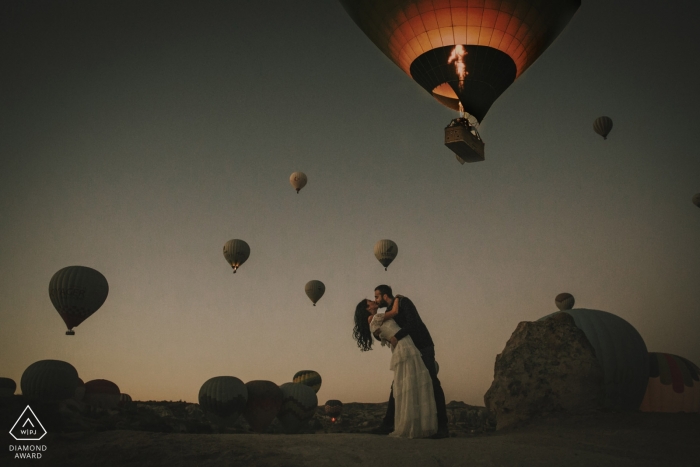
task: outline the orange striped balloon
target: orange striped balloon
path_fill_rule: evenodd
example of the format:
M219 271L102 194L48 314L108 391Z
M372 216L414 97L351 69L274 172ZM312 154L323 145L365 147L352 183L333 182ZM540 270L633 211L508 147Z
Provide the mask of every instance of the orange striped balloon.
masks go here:
M700 368L685 358L665 353L649 353L650 373L646 392L640 408L641 411L650 412L700 412Z

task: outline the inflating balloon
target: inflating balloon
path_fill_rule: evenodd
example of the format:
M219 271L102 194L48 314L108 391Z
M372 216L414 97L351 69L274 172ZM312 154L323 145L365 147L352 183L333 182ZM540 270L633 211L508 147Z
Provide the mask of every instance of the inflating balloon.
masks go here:
M49 296L52 303L64 321L68 329L65 335L75 335L73 329L98 310L106 300L109 288L106 278L99 272L91 268L82 266L69 266L56 272L50 280L49 289Z
M282 391L276 384L270 381L260 380L247 382L245 385L248 391L248 398L243 416L255 432L262 433L272 422L279 412L282 405L283 396Z
M231 266L234 274L237 270L249 257L250 253L250 247L245 241L238 239L234 239L227 241L223 248L223 253L226 260Z
M119 405L121 393L119 387L114 383L110 381L102 379L97 379L85 382L85 389L84 402L89 405L106 409L111 409L115 408Z
M307 176L302 172L293 172L290 177L290 183L298 194L301 189L307 184Z
M317 302L324 295L325 291L325 285L320 281L316 280L312 280L307 282L305 286L305 292L308 297L313 303L315 307Z
M318 404L316 393L311 387L298 383L286 383L280 386L283 395L283 399L281 407L277 417L281 422L287 433L297 433L307 426L309 421L313 416L316 411Z
M700 412L700 368L685 358L665 353L649 353L649 379L645 395L639 410L646 412L688 412L695 413Z
M568 293L559 293L555 298L555 304L559 310L569 310L573 308L575 301L574 297Z
M16 388L16 383L12 379L4 377L0 377L0 397L10 397L14 395Z
M293 382L303 384L312 388L317 394L322 384L322 379L319 373L315 371L311 370L303 370L296 373L293 378Z
M324 410L325 414L330 417L334 420L340 417L342 413L342 409L343 405L341 401L337 400L329 400L325 403Z
M607 136L610 132L613 126L612 118L611 120L608 116L604 116L597 118L594 122L593 127L595 132L601 136L606 140Z
M133 402L131 396L127 394L121 393L123 394L120 394L119 406L124 407L128 406Z
M230 418L230 421L235 421L245 409L248 398L248 390L245 384L238 378L231 376L218 376L210 379L205 382L200 389L198 398L200 406L206 411L222 418Z
M391 240L387 239L382 239L377 242L374 247L374 254L378 261L384 266L386 271L388 267L396 257L398 253L398 247L396 243Z
M73 399L77 401L81 401L84 399L85 389L85 385L82 379L78 377L78 381L74 394Z
M74 396L79 377L75 368L67 362L55 360L42 360L31 364L23 373L20 383L21 390L23 395L32 398L36 398L42 400L55 402L71 398Z

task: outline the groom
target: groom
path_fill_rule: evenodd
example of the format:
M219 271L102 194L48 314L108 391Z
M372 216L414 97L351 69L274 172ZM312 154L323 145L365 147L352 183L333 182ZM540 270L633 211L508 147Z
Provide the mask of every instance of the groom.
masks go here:
M449 437L445 398L436 370L434 345L427 327L423 323L413 302L406 297L395 298L389 285L380 285L375 288L375 300L378 306L390 309L393 305L394 300L399 300L398 314L393 319L402 328L391 339L391 344L395 347L398 341L407 335L411 336L414 343L421 353L423 361L430 374L432 381L438 421L438 431L432 438L445 438ZM378 434L388 434L394 430L395 402L392 385L387 411L382 424L372 432Z

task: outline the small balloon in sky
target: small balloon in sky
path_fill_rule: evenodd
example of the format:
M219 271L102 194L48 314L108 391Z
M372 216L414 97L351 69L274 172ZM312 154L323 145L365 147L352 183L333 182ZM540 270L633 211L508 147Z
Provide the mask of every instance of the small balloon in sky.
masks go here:
M301 172L293 172L290 177L290 183L297 193L298 194L301 189L307 184L307 177L305 173Z
M607 136L610 132L613 126L613 122L612 119L606 116L601 116L595 120L593 125L594 131L605 139L607 139Z
M225 243L223 250L224 256L228 264L230 264L233 269L233 273L236 273L237 269L247 260L250 254L250 247L245 241L238 239L232 239Z
M324 295L325 291L325 285L320 281L316 280L312 280L307 282L305 286L305 291L310 300L312 301L314 306L316 306L316 302Z
M700 193L698 193L694 195L692 199L693 204L697 206L698 207L700 207Z
M374 252L375 256L379 262L385 267L385 271L392 262L396 257L398 253L398 247L396 243L391 240L387 239L382 239L377 242L374 247Z
M66 335L75 335L73 329L98 310L106 300L109 288L106 278L99 272L91 268L82 266L70 266L57 271L52 277L49 284L49 298L68 328Z
M312 370L303 370L296 373L293 378L293 382L303 384L312 388L316 394L318 392L322 383L321 375L317 372Z
M555 298L555 304L559 310L563 311L564 310L571 310L575 303L575 299L571 294L567 293L559 293Z

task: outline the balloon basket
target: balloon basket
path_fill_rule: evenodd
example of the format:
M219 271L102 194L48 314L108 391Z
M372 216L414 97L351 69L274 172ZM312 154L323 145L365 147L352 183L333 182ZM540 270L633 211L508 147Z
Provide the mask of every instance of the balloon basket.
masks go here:
M67 330L65 334L68 335L75 335L75 331L71 330Z
M452 121L445 129L445 146L455 153L459 161L470 162L477 162L485 160L485 145L476 131L472 132L467 119L460 118Z

